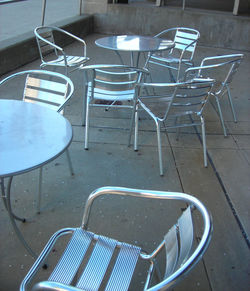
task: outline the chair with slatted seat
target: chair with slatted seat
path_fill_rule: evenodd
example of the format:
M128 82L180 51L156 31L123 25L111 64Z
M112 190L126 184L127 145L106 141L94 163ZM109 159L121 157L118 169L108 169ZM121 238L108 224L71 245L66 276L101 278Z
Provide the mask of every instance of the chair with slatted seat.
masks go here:
M151 64L167 68L169 71L170 77L172 82L179 81L181 74L181 68L183 65L188 66L193 66L193 59L195 51L200 35L199 31L194 29L181 27L176 27L178 28L173 28L167 29L155 35L155 37L163 38L168 39L173 39L175 46L174 48L168 51L157 52L150 55L147 66ZM176 73L176 78L173 74L174 70Z
M161 142L161 131L165 130L167 133L169 129L175 129L179 133L180 128L195 127L200 126L202 135L203 152L204 166L207 167L206 135L205 132L205 121L203 117L203 111L212 91L214 80L212 79L207 79L198 78L186 82L174 83L141 83L137 85L138 89L137 102L134 108L135 123L134 146L134 150L138 151L138 121L140 109L147 113L154 121L156 126L157 139L159 163L160 175L163 175L162 149ZM132 130L130 130L129 145L131 137Z
M137 283L138 279L143 290L166 290L172 287L187 275L194 266L200 261L208 246L212 235L212 224L211 217L204 205L196 198L188 194L173 192L167 192L116 187L102 187L92 192L86 203L81 228L65 228L58 231L53 235L28 273L21 284L20 291L31 290L35 291L42 290L72 291L83 290L139 290ZM139 242L141 233L137 233L136 245L114 239L88 229L90 217L93 229L93 221L99 217L100 208L92 207L94 201L105 199L105 195L112 195L113 200L114 196L128 196L123 198L132 203L138 198L143 204L146 199L157 199L161 206L164 201L173 209L173 203L179 203L174 212L173 221L169 222L170 226L175 223L172 227L166 227L166 222L161 220L159 213L152 213L152 217L159 216L156 220L162 232L162 238L153 237L153 241L157 241L157 247L147 245L145 241ZM137 272L141 272L140 268L136 271L140 263L145 267L144 287L141 283L142 278L138 278ZM39 274L44 263L50 261L49 270L45 280L43 275ZM146 232L146 238L152 237L149 221L145 229L141 227L141 232ZM54 250L58 254L60 245L64 245L53 264L53 270L51 258ZM106 209L107 222L115 221L119 224L118 220L109 216L110 212ZM146 211L141 209L142 205L138 203L138 211ZM119 228L122 234L127 234L127 230L123 233L121 224ZM66 243L62 240L69 235ZM112 202L108 204L112 209ZM160 259L163 264L158 264ZM199 241L195 236L199 235ZM42 281L38 280L43 276ZM151 215L148 210L147 215ZM102 228L102 233L106 231Z
M14 85L16 84L20 85L20 95L22 95L22 101L27 102L36 103L42 106L44 106L63 114L65 106L67 105L74 91L74 87L72 82L69 78L64 75L59 73L42 70L28 70L15 73L7 77L0 81L0 86L2 86L8 82L10 82ZM38 195L37 212L40 212L41 197L42 187L42 175L43 171L41 166L39 173L39 188ZM74 175L73 169L68 149L66 149L66 153L71 174ZM24 83L24 89L22 88ZM18 89L17 92L18 95Z
M234 76L238 70L244 56L243 54L229 54L231 55L226 55L207 57L203 59L198 67L189 68L185 71L184 76L184 80L191 79L197 77L202 77L204 78L209 77L215 79L216 83L213 89L212 95L215 99L224 136L227 136L227 133L224 120L223 115L221 108L220 102L223 96L227 95L229 103L232 113L234 122L237 122L236 112L235 111L231 94L230 87L233 80Z
M84 40L60 28L52 26L40 26L34 29L34 33L36 37L37 42L41 60L41 64L40 67L42 68L46 66L52 66L65 67L65 74L68 75L70 67L73 70L77 69L80 66L86 63L89 59L86 54L86 44ZM80 44L82 48L82 52L77 56L73 55L68 55L61 45L60 45L66 38L72 42L76 41Z
M132 110L134 106L135 96L135 87L142 77L142 74L146 74L147 70L121 65L104 65L94 65L84 66L80 68L85 74L85 79L88 80L86 90L86 96L83 104L83 119L85 116L85 149L88 149L89 139L89 128L90 112L91 108L103 107L106 111L116 109L121 109L123 108Z

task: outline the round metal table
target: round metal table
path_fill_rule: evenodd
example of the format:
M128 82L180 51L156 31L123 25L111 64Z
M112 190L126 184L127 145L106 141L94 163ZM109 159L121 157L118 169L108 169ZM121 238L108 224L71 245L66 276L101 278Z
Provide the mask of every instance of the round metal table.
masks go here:
M59 113L43 106L22 101L10 100L1 100L0 101L0 172L2 196L5 206L7 210L14 229L18 237L30 254L34 257L36 256L24 239L14 220L24 220L13 214L10 201L10 192L13 176L27 172L40 167L48 163L65 151L70 144L73 136L71 124ZM10 177L6 191L4 185L4 178Z
M101 38L96 40L95 43L98 46L107 49L115 51L118 55L123 64L123 61L120 56L119 51L126 51L131 53L131 65L138 67L139 61L140 53L146 52L153 53L158 51L162 51L172 49L174 46L174 42L170 40L154 37L149 36L131 35L120 35L116 36L110 36ZM136 62L134 59L133 53L137 53ZM146 63L144 66L147 64L147 60Z

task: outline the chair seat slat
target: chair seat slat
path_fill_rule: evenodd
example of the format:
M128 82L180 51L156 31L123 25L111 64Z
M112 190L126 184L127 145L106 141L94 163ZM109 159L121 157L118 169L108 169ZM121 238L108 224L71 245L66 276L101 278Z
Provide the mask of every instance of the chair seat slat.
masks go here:
M178 30L176 34L176 36L184 38L196 40L198 37L198 35L194 33L190 33L182 31L180 31Z
M140 254L140 248L135 246L124 243L122 243L121 248L114 267L107 285L105 289L105 291L119 291L128 290L137 261Z
M196 46L192 45L188 47L187 46L186 44L175 42L175 48L183 51L184 50L187 52L193 52L195 47Z
M189 254L192 247L193 237L193 227L192 216L190 207L188 207L183 213L181 217L178 220L179 229L180 243L180 252L178 261L178 265L180 265L185 262Z
M167 278L174 270L176 266L179 252L177 235L176 230L176 226L174 225L165 236L164 238L165 242L166 254L166 267L165 276L163 277Z
M118 100L122 101L127 100L132 100L134 97L134 90L115 91L106 90L98 88L94 88L94 92L93 97L94 99L107 100L111 101ZM91 94L92 90L91 83L89 83L88 88L88 96L91 97Z
M49 281L53 281L65 284L70 284L74 277L82 261L91 242L94 235L81 229L82 228L77 228L74 233L65 250L62 256L49 278Z
M25 92L24 100L27 101L27 99L31 99L35 102L40 103L46 103L54 105L58 107L63 103L65 99L64 96L51 93L47 92L40 91L33 89L27 88Z
M99 236L90 258L87 265L82 274L76 286L77 287L82 289L86 291L91 290L97 290L100 286L109 265L112 256L114 251L117 244L117 241L103 236Z
M67 85L62 83L41 79L36 78L29 76L26 81L26 86L28 86L30 87L49 90L63 94L67 91Z
M193 43L194 46L195 44L194 40L190 39L183 38L177 37L175 39L175 43L180 43L181 44L188 45L192 43Z

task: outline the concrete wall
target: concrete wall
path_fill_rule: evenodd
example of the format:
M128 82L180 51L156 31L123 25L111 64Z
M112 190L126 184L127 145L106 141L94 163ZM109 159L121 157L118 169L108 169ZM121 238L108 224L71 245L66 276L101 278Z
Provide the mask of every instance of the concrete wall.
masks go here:
M40 57L33 31L29 32L14 38L0 42L0 76L8 72L16 69ZM93 16L86 15L69 18L65 21L61 21L54 24L53 25L60 27L78 36L83 38L87 35L93 33L94 20ZM64 38L59 40L60 45L64 46L70 43L71 39Z
M105 9L102 5L102 12L94 13L94 31L99 33L116 34L132 34L153 35L167 28L179 26L191 27L200 31L201 37L199 44L215 47L227 48L237 50L250 50L250 17L237 16L233 16L232 13L226 12L210 11L193 9L181 10L180 8L168 7L162 7L139 5L138 6L119 4L107 4ZM90 8L85 12L95 11L94 7L98 0L86 0L85 9ZM97 2L104 4L104 0Z

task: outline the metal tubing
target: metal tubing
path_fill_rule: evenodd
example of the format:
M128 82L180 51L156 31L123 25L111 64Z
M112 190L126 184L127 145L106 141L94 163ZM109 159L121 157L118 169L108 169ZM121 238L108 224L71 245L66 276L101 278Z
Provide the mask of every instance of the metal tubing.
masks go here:
M10 177L7 187L7 195L6 199L7 205L7 210L11 223L18 238L23 245L29 253L33 258L37 258L37 257L36 253L32 250L25 240L16 224L14 217L12 213L12 211L10 199L10 195L11 185L13 177Z
M89 98L87 97L86 113L85 128L85 145L84 147L86 151L88 148L89 131Z
M131 142L131 138L132 134L133 126L135 122L136 106L136 102L134 102L133 110L132 111L132 115L130 123L130 127L128 141L128 147L130 146Z
M139 117L138 108L139 110L138 105L137 103L136 107L135 116L135 130L134 135L135 133L134 142L134 151L137 151L138 149L138 132L139 124L138 126L139 122L138 121Z
M117 51L114 52L117 54L117 55L122 65L124 65L124 64L123 60L119 52Z
M236 113L234 107L231 95L230 89L227 83L226 86L228 97L230 104L231 109L233 116L235 124L237 121Z
M71 160L69 152L67 147L66 151L66 154L68 162L70 172L72 176L74 176L74 172Z
M203 150L204 162L204 166L207 167L207 156L206 141L205 126L205 122L203 117L201 115L200 118L201 122L202 136Z
M37 207L37 211L38 215L40 213L41 201L42 185L42 183L43 169L41 166L39 169L39 182L38 197Z
M160 125L158 121L155 120L156 122L157 135L158 149L159 161L160 175L163 176L163 169L162 154L161 139Z
M4 203L5 208L8 212L7 197L5 190L4 183L4 178L1 178L1 185L2 199ZM24 222L27 220L24 218L19 217L12 212L11 211L11 216L12 214L13 218L22 222Z
M223 132L225 137L227 136L227 132L225 126L222 112L220 104L219 99L216 94L212 94L215 98L217 105L220 119L221 125L223 129Z
M41 25L44 26L45 15L46 7L46 1L48 0L43 0L43 2L42 6L43 4L42 9L42 18Z

